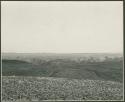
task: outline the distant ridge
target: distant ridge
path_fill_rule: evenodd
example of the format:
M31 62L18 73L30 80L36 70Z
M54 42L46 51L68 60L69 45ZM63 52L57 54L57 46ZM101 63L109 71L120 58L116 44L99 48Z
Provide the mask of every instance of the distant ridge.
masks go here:
M89 63L85 63L77 61L70 60L72 59L72 57L69 61L69 59L65 59L67 58L67 56L64 58L60 57L62 58L61 60L57 57L49 56L49 58L48 59L46 55L42 57L36 56L36 60L34 60L34 56L33 58L29 56L23 57L25 58L21 57L23 58L19 59L23 61L15 60L14 57L9 59L7 58L2 60L2 75L9 76L9 75L24 76L35 76L48 77L65 78L81 79L83 78L85 79L108 80L122 82L122 80L123 74L122 76L123 70L122 72L123 67L122 62L109 62L101 62ZM41 60L37 60L37 59L41 58Z

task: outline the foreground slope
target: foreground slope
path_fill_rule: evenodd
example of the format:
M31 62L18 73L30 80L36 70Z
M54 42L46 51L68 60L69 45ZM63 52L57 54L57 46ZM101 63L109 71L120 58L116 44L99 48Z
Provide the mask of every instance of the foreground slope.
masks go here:
M123 98L123 86L121 83L110 81L91 80L82 80L74 79L60 78L34 77L23 77L19 76L13 77L7 76L3 76L2 79L2 100L4 101L13 100L26 99L27 101L28 102L28 100L32 102L35 100L35 101L44 100L122 100Z

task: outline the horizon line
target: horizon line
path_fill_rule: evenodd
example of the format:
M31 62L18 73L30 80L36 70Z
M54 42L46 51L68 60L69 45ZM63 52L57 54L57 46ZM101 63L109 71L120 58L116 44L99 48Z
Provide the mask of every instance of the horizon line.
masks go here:
M101 54L102 53L106 53L119 54L123 54L123 52L1 52L1 54L4 53L21 53L22 54L27 53L31 54L29 53L34 54L38 53L41 54L90 54L97 53Z

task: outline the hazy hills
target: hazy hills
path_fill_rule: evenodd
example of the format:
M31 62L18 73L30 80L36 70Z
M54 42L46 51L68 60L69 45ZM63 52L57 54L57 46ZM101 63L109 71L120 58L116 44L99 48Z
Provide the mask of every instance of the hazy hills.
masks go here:
M38 56L36 53L36 55L28 54L24 55L26 54L9 54L7 55L2 55L4 56L2 62L3 75L7 75L26 76L33 76L52 77L60 77L65 78L84 79L105 80L117 81L122 82L123 78L123 62L121 56L116 54L112 55L108 54L103 54L103 56L99 54L93 54L85 55L87 54L80 55L82 54L68 55L52 55L54 54L45 55L43 54ZM96 60L95 59L98 58L105 58L105 56L106 56L110 57L104 61ZM86 55L87 60L84 60L84 59ZM83 60L79 60L82 59L83 57ZM93 58L95 58L94 61ZM62 56L64 57L61 57ZM74 59L76 60L73 60Z
M3 74L2 81L2 98L3 102L7 102L11 100L13 102L19 102L17 101L24 102L33 102L37 102L45 100L122 100L123 96L123 58L122 54L67 54L38 54L40 53L35 54L27 53L29 54L19 53L6 53L2 54L2 76Z
M107 56L111 58L118 57L123 57L123 54L121 53L2 53L2 58L5 59L10 59L21 58L19 59L23 58L21 59L26 58L24 59L31 58L40 58L41 59L42 58L47 60L51 59L49 60L56 59L65 59L63 58L69 59L76 60L74 59L85 58L83 59L91 57L96 57L102 59L104 59L105 56Z

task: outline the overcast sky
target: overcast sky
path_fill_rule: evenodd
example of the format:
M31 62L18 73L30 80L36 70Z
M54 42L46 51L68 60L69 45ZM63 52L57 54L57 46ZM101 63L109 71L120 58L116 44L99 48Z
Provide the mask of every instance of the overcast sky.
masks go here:
M100 1L102 2L94 1L71 1L67 2L61 1L56 2L56 1L29 1L2 1L1 8L1 32L2 52L19 52L28 53L41 52L70 53L103 53L105 52L118 53L123 51L123 1Z

